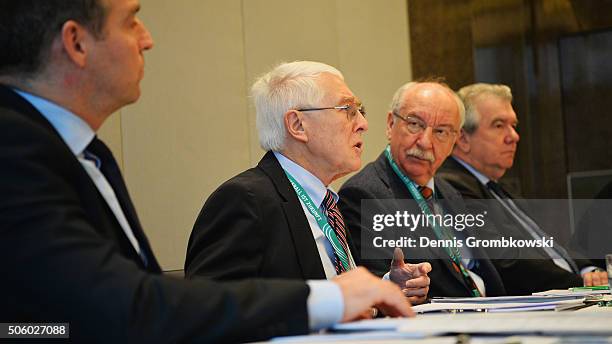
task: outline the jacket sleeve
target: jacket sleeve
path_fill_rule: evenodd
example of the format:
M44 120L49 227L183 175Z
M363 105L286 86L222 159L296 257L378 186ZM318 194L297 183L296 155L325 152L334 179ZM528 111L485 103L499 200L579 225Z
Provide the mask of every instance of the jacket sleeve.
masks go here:
M233 280L258 276L263 256L265 242L258 202L253 192L236 178L225 183L211 195L204 205L194 225L188 244L185 268L186 278L207 277L220 280Z

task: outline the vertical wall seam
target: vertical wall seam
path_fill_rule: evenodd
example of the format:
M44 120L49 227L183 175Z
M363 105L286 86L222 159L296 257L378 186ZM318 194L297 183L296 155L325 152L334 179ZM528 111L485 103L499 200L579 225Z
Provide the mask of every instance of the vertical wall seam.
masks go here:
M253 151L254 147L252 147L253 142L252 131L251 125L256 123L251 123L250 115L249 110L250 99L249 94L249 88L247 56L246 38L246 34L245 11L244 0L240 0L240 9L242 28L241 27L242 35L243 61L244 79L244 89L245 93L244 95L247 100L246 102L245 113L247 126L248 152L248 162L247 167L253 165Z

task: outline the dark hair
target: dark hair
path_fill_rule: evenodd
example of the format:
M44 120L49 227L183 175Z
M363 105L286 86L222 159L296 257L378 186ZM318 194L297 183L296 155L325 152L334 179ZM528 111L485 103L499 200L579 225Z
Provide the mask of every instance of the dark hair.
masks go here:
M103 30L106 14L106 10L103 4L103 0L0 0L0 75L33 75L40 71L44 65L52 43L59 33L64 23L69 20L74 20L87 27L97 37L102 37Z

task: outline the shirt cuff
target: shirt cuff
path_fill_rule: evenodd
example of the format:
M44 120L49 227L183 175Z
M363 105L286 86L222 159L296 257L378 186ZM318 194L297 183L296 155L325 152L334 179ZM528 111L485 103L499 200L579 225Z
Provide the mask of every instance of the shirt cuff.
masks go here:
M580 274L581 276L587 273L597 271L606 271L598 267L594 266L588 266L586 267L585 267L580 270Z
M307 283L310 288L310 293L307 299L307 306L309 318L309 326L312 331L317 331L331 326L341 321L344 310L344 305L343 296L339 286L333 282L325 280L308 280Z
M382 280L390 280L390 271L386 273L385 273L382 278Z

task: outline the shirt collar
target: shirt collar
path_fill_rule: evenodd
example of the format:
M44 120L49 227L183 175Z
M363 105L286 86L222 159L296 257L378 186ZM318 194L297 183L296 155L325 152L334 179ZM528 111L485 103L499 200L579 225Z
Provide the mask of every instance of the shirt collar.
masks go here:
M434 178L431 178L426 184L426 186L432 190L432 192L435 192L435 187Z
M314 175L302 167L278 152L273 152L283 169L288 172L297 180L307 193L315 204L316 204L320 207L327 192L328 188ZM336 202L338 201L339 197L333 189L329 188Z
M85 149L95 136L95 133L89 125L82 119L68 110L58 105L40 97L20 90L15 89L13 90L29 102L46 118L59 134L63 140L68 146L75 156L82 154Z
M470 172L478 179L481 184L486 185L490 180L490 179L478 171L473 167L459 158L453 156L452 158L453 158Z

